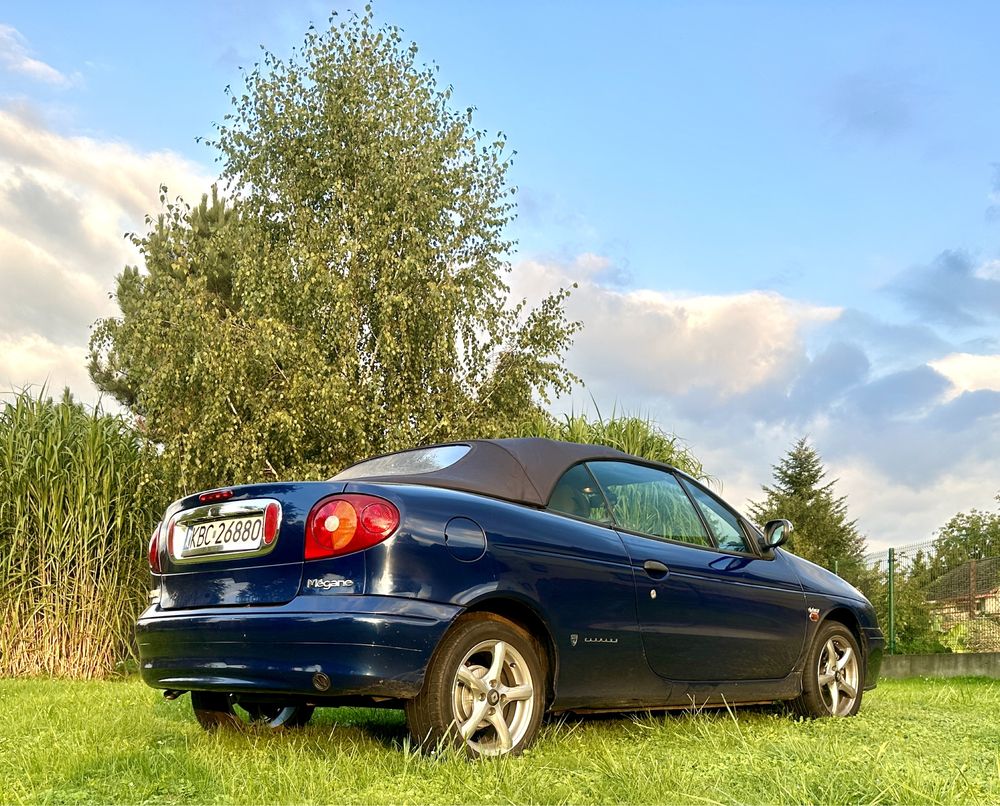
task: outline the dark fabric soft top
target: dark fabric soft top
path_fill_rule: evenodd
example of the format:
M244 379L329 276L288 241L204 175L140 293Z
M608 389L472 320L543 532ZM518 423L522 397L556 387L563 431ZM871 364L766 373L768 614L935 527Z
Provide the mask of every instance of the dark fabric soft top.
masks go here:
M627 454L609 447L533 438L476 440L447 444L469 446L469 452L456 462L439 470L401 475L379 475L352 477L349 481L363 481L420 484L482 494L515 502L538 506L546 505L558 481L569 468L582 461L604 459L634 459ZM417 450L442 446L425 446ZM347 474L351 468L346 468L343 473Z

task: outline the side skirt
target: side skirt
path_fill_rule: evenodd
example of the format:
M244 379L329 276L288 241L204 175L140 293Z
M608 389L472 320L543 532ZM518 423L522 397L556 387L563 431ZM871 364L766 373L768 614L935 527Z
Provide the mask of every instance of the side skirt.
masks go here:
M644 710L699 710L703 708L718 708L736 705L766 704L798 697L802 690L802 672L797 670L780 680L736 681L701 683L692 683L673 681L667 697L650 697L580 702L556 701L550 710L555 713L567 711L578 713L599 713Z

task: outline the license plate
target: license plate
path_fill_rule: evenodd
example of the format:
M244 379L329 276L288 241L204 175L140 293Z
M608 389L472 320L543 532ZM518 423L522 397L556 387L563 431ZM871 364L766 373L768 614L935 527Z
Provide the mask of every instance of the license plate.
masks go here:
M176 563L201 562L232 556L239 559L266 555L275 548L281 524L281 503L272 499L262 498L213 503L177 512L168 518L167 539L171 560Z
M260 514L215 521L187 524L176 524L175 545L180 548L176 555L181 559L217 554L253 552L263 548L264 514Z

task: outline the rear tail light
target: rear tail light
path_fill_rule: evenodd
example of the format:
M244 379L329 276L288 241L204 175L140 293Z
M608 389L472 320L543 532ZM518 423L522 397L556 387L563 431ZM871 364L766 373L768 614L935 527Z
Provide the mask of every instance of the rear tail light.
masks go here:
M305 560L328 558L355 552L376 545L391 536L399 526L400 517L397 508L386 500L372 496L357 494L344 494L321 500L311 511L306 525Z
M161 573L159 553L159 536L161 524L158 523L154 529L149 543L148 552L148 561L152 573L157 574Z
M277 535L280 517L280 505L276 502L269 502L266 507L264 514L263 537L265 545L270 545L274 540Z

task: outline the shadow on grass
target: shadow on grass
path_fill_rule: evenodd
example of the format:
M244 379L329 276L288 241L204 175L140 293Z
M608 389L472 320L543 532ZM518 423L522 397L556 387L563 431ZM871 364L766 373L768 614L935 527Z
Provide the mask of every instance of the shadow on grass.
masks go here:
M550 725L568 724L573 725L616 723L626 724L641 720L678 721L695 716L726 716L735 715L738 720L742 716L760 715L771 716L783 716L793 713L782 703L732 706L691 707L666 710L646 710L599 713L586 713L564 712L546 715L545 722Z
M403 711L394 709L373 709L353 707L339 707L337 708L318 708L308 726L309 731L323 732L331 741L356 744L360 741L380 745L387 749L402 750L408 734Z
M260 740L297 738L333 749L340 747L354 749L362 745L398 750L403 748L408 735L403 710L353 707L318 707L307 726L292 728L274 728L242 722L238 728L227 727L207 732L198 727L188 697L184 695L176 701L157 701L154 705L154 712L158 718L169 724L170 729L188 729L195 735L226 737L239 743L239 737L245 737L249 743Z
M237 731L228 731L224 734L234 738L243 734L249 741L297 738L306 746L313 745L317 752L333 751L352 752L365 748L405 752L411 747L403 710L353 707L318 708L307 727L287 729L272 729L265 726L245 725ZM693 718L704 718L708 720L766 716L771 717L794 716L780 704L733 707L729 711L724 707L634 711L582 714L569 712L546 714L544 724L550 737L564 732L571 733L576 729L601 726L624 727L643 722L681 726L684 722Z

